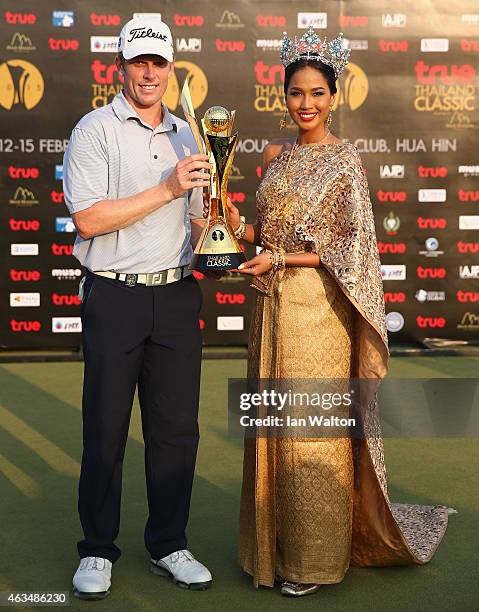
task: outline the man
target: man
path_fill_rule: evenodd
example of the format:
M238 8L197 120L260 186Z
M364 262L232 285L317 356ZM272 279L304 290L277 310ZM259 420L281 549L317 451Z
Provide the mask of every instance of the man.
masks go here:
M202 300L200 288L188 268L192 256L191 229L202 225L202 187L208 185L208 156L198 153L186 122L172 116L161 100L173 71L172 35L168 27L160 19L144 18L131 19L121 30L116 66L124 79L124 88L112 103L83 117L73 130L64 161L64 194L78 233L73 253L88 270L82 288L82 316L84 359L83 418L83 450L78 507L85 538L77 544L81 562L73 580L76 595L86 600L107 597L111 582L111 567L121 554L114 542L119 530L122 465L135 389L138 385L145 450L145 465L149 514L145 530L145 544L151 556L151 568L155 573L171 576L178 585L192 589L206 589L212 582L211 574L187 549L185 536L198 441L197 420L201 355L201 338L197 319Z

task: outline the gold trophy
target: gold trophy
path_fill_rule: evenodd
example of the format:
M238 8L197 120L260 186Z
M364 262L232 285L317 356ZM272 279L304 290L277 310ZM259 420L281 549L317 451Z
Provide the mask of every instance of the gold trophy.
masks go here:
M230 112L222 106L213 106L207 110L202 121L203 130L207 152L211 166L209 193L209 213L202 233L194 252L191 268L203 272L215 270L223 271L235 269L246 260L239 243L230 224L229 214L227 206L227 185L233 162L237 142L238 134L232 135L235 111ZM205 151L196 119L187 80L185 81L181 95L181 104L187 121L193 133L199 152Z

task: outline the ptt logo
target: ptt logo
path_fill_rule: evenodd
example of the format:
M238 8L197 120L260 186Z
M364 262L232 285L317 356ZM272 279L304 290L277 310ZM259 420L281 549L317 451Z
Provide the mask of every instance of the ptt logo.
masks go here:
M8 176L13 179L30 179L34 180L38 179L40 175L40 170L36 167L22 167L8 166Z
M118 37L114 36L90 36L90 52L97 52L116 53L118 49Z
M323 29L327 28L327 13L323 12L302 12L297 14L297 28L307 29L311 25L316 29Z
M388 292L384 292L384 299L385 303L404 303L406 299L406 294L403 292L392 292L386 291Z
M81 304L80 298L75 294L62 294L52 293L51 298L52 304L56 306L76 306Z
M417 224L419 229L447 229L447 220L444 218L431 218L417 217Z
M446 326L447 320L443 317L434 317L428 316L424 317L419 315L416 318L417 327L421 328L442 328Z
M51 201L54 203L60 203L60 204L64 202L64 195L63 191L57 192L56 190L52 190L50 193Z
M476 74L474 67L469 64L465 64L459 65L453 64L449 66L442 64L427 65L423 60L419 60L415 66L415 70L417 77L417 82L423 84L436 84L438 81L446 85L461 84L469 84L473 82Z
M405 243L387 243L378 241L378 250L380 254L403 254L407 252L407 248Z
M457 249L458 253L464 254L468 253L472 253L474 254L479 253L479 243L468 242L458 241L457 244Z
M381 276L384 281L389 280L391 281L396 280L405 280L407 272L406 265L402 264L391 265L385 264L381 264Z
M173 19L175 26L182 27L200 27L204 25L204 17L200 15L187 15L175 14Z
M241 305L245 303L246 299L245 294L241 293L223 293L218 291L215 295L216 303L222 305L226 304L233 305L237 304Z
M12 25L35 25L37 18L34 13L23 13L7 11L5 13L5 20L7 24Z
M443 178L447 176L448 172L447 168L442 166L438 167L425 167L421 165L418 168L418 176L421 178Z
M168 87L163 98L164 101L170 110L175 111L180 103L180 91L179 78L181 83L188 79L193 106L195 109L202 105L206 98L208 93L208 81L204 72L197 64L183 60L175 61L175 71L169 80Z
M461 39L460 43L461 47L461 51L468 52L479 52L479 41L466 39Z
M97 26L119 26L121 23L121 19L119 15L115 14L97 14L93 12L90 15L90 20L92 25Z
M69 233L76 232L76 228L73 221L70 217L56 217L55 226L55 232L67 232Z
M10 59L0 65L0 106L10 111L16 105L21 106L27 110L34 108L42 99L44 92L44 80L42 75L36 66L31 63L24 60L16 59Z
M406 192L402 191L387 191L379 190L377 193L377 200L382 203L393 202L395 203L404 202L407 200L407 196Z
M41 272L38 270L22 270L10 269L10 280L14 282L36 282L40 281L41 277Z
M457 301L462 303L469 302L479 302L479 292L475 291L466 291L458 290L456 294L457 300Z
M403 53L408 52L409 46L408 41L404 40L388 40L380 39L378 44L380 52Z
M40 231L40 221L35 219L27 219L29 220L9 218L9 226L11 230L16 232L29 231Z
M459 201L464 202L479 202L479 191L466 190L460 189L458 192L458 197Z
M50 49L54 51L77 51L79 48L79 41L76 39L55 39L51 36L48 41Z
M349 27L354 27L363 28L368 26L368 16L362 16L340 15L339 18L339 25L344 28Z
M246 43L242 40L222 40L217 38L215 42L217 52L244 52L246 48Z
M443 267L427 267L417 266L417 277L423 279L442 279L446 277L447 273L446 269Z
M53 243L51 245L51 250L53 255L56 256L68 256L72 255L73 251L73 245L69 245Z
M39 332L41 329L41 322L36 320L19 320L11 319L10 322L11 331L14 333L31 332Z
M52 11L52 25L56 27L67 27L65 28L73 27L75 22L75 16L73 11Z
M52 333L79 333L82 331L81 318L79 317L52 317Z
M256 14L256 22L259 27L285 27L287 23L286 17L283 15L268 15Z

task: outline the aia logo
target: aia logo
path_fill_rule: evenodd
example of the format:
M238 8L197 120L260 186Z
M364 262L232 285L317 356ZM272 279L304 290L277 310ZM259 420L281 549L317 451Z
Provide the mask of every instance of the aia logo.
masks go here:
M447 222L445 218L429 218L417 217L417 224L420 229L445 229L447 226Z
M233 40L223 40L216 38L216 47L217 51L222 52L244 52L246 47L245 42L241 40L231 41Z
M469 302L479 302L479 292L475 291L465 291L459 290L456 295L457 297L457 301L462 303Z
M40 222L35 219L31 219L27 220L10 218L9 223L10 229L13 231L40 231Z
M420 328L441 328L445 327L446 323L446 319L443 317L417 316L416 318L417 326Z
M95 26L119 26L121 23L121 19L119 15L113 14L97 14L93 12L90 15L91 24Z
M384 292L384 299L385 303L404 303L406 299L406 294L403 292L391 292L387 291L389 292Z
M10 269L10 279L14 282L36 282L41 279L41 275L40 271L36 270L22 270Z
M81 301L78 295L72 294L61 294L53 293L51 296L52 303L56 306L71 306L80 305Z
M391 202L404 202L407 200L407 196L406 192L402 191L387 191L379 190L377 193L377 197L378 201L382 203Z
M254 67L257 83L267 85L282 84L284 81L284 70L283 66L279 64L270 66L266 64L260 60L255 63Z
M447 273L445 267L427 267L417 266L417 274L418 278L425 279L441 279L445 278Z
M368 26L368 16L357 16L343 15L339 17L339 21L340 27L363 27L363 28Z
M117 72L116 64L112 64L108 65L97 59L92 62L91 67L93 77L96 83L103 84L113 84L115 79L114 78L116 72L118 81L123 82L123 76Z
M461 50L465 52L479 52L479 41L473 40L463 39L462 38L460 42L461 46Z
M458 192L458 197L459 201L464 202L479 202L479 191L472 191L470 190L468 191L461 189Z
M203 26L204 22L204 17L200 15L187 15L175 14L173 19L175 26L184 27L199 27Z
M479 243L467 242L460 241L458 242L457 243L457 252L463 254L470 253L474 254L479 253Z
M230 199L232 203L242 203L244 202L246 198L246 194L243 192L228 192L228 194L227 194Z
M218 291L215 296L217 303L222 305L225 304L233 305L238 304L244 304L246 300L245 294L241 293L222 293Z
M285 16L281 15L264 15L258 14L256 17L256 22L259 27L285 27L287 22Z
M394 53L407 52L408 50L408 41L404 40L393 41L391 40L385 40L381 39L379 42L379 50L382 52L390 52Z
M421 165L418 168L418 176L421 178L443 178L448 175L448 171L446 167L425 167Z
M458 84L463 85L473 83L475 76L475 70L471 64L463 64L459 66L455 64L448 66L444 64L427 65L424 61L420 60L415 64L415 70L417 77L417 82L423 84L440 84L451 85Z
M52 37L50 37L48 42L51 50L56 51L77 51L79 48L79 41L76 39L55 39Z
M380 254L388 254L386 253L395 254L402 254L406 253L407 248L405 243L386 243L379 241L378 244L378 249Z
M32 25L36 23L36 15L32 13L21 13L6 11L5 14L5 20L7 24L14 25Z
M40 174L38 167L21 167L9 166L8 171L8 176L13 179L30 179L35 180L39 178Z
M52 243L51 246L52 253L54 256L71 255L72 255L73 251L73 245L60 245L56 243Z
M64 201L64 195L63 191L58 192L54 190L53 189L50 193L51 199L53 203L63 203Z
M12 332L16 333L25 332L39 332L41 328L41 324L40 321L34 320L32 321L18 320L10 319L10 325Z

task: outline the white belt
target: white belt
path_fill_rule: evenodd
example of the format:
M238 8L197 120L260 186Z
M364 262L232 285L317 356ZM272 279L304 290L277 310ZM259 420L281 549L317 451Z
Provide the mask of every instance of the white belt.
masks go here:
M126 286L132 287L138 284L143 284L147 286L155 286L168 284L182 279L193 273L187 266L180 266L182 267L173 268L157 272L142 274L137 274L117 273L110 271L95 271L94 274L108 278L115 279L125 283Z

